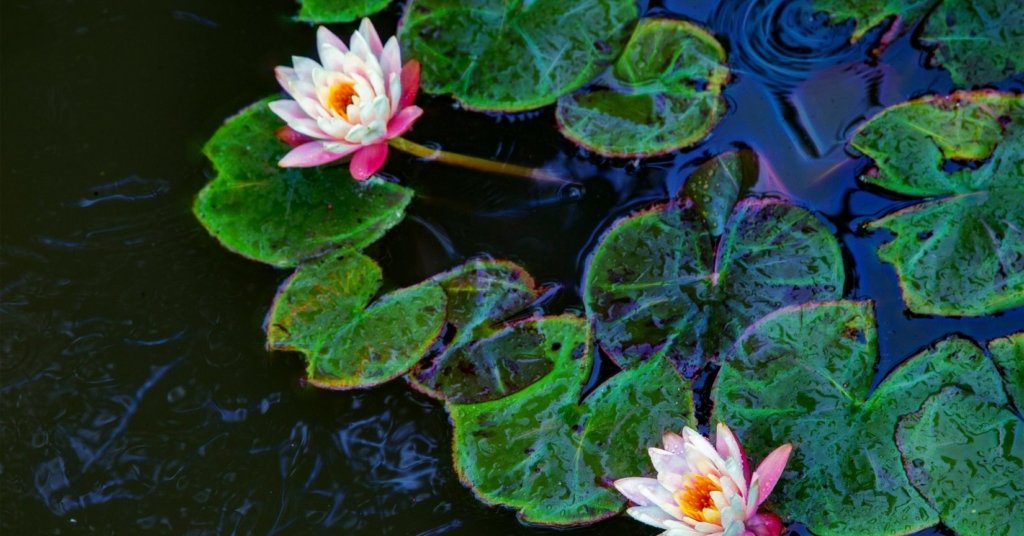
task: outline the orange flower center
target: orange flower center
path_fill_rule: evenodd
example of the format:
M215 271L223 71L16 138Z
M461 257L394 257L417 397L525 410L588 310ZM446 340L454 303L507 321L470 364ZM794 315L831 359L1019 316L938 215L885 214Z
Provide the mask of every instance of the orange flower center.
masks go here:
M356 95L355 84L351 82L339 82L331 87L328 98L328 104L331 109L343 118L347 120L347 108L353 101Z
M674 496L682 513L686 516L700 522L718 523L721 519L710 493L717 491L721 492L723 488L717 483L704 475L690 475L682 489L675 492Z

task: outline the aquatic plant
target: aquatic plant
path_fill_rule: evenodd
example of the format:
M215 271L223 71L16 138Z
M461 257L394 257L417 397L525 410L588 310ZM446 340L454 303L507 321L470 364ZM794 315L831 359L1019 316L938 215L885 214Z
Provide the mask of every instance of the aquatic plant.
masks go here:
M615 487L637 505L626 510L629 515L640 521L665 530L662 536L779 536L783 526L776 515L758 510L771 493L782 474L793 446L786 443L769 453L753 473L740 441L727 425L718 422L715 446L690 427L684 428L681 436L669 431L663 437L663 448L650 447L649 454L658 478L631 477L614 481Z

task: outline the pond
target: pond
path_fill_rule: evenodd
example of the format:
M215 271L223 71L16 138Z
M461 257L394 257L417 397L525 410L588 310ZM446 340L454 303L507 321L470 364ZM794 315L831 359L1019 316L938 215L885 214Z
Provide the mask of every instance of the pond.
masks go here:
M237 0L11 0L3 3L2 193L0 419L2 434L0 523L5 534L547 534L553 530L522 524L512 509L484 505L463 483L453 467L452 428L444 404L410 388L401 378L367 390L329 391L310 386L301 354L267 351L264 318L279 286L292 273L230 253L204 229L191 210L197 194L216 174L201 148L228 116L280 89L272 72L296 55L314 56L315 27L294 21L294 0L256 2ZM557 130L554 105L517 113L478 113L459 107L450 96L420 94L416 102L425 112L406 137L431 147L549 170L569 181L547 182L461 169L392 151L382 173L416 192L403 220L364 251L381 265L389 289L410 286L473 258L508 259L527 269L543 289L531 313L584 315L585 276L595 248L618 219L675 196L691 173L715 155L747 148L758 154L760 177L752 192L781 197L816 214L838 241L844 268L843 299L873 301L879 352L871 383L873 389L903 361L954 333L983 345L1024 328L1024 309L1017 307L982 316L914 314L906 307L895 268L877 255L893 234L866 231L865 224L920 201L860 181L872 162L847 146L858 126L888 107L925 95L947 95L959 87L919 42L920 29L884 36L885 24L851 44L852 23L834 25L807 0L640 1L641 16L690 20L721 40L733 76L722 92L728 111L707 137L689 147L649 158L606 158L578 147ZM716 364L696 374L696 414L702 432L708 432ZM574 534L655 534L655 530L622 516L570 531ZM371 19L384 37L395 32L405 2L394 2ZM600 352L583 392L591 392L619 369ZM1019 73L985 87L1020 95L1024 77ZM799 521L788 528L795 534L813 534ZM330 25L345 37L357 24ZM919 534L953 533L941 525Z

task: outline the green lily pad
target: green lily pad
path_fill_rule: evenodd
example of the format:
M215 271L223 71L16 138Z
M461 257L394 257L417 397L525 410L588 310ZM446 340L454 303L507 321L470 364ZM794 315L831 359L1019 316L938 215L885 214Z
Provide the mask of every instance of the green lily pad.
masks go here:
M485 338L503 329L499 324L509 316L522 310L538 298L532 278L521 267L507 261L475 260L430 278L419 284L385 294L373 301L380 291L382 280L380 268L371 258L351 252L339 256L331 255L303 265L282 286L267 318L268 348L301 352L307 356L309 381L316 386L335 389L363 388L378 384L410 371L428 352L438 351L445 355L480 338ZM446 340L438 341L443 332Z
M867 225L869 229L887 229L897 236L878 250L880 259L895 266L909 310L919 314L971 316L988 314L1024 305L1024 210L1020 210L1024 192L1024 96L985 92L959 92L947 97L927 97L888 108L862 126L851 141L852 146L875 161L877 173L862 177L866 182L900 194L925 198L925 202L901 209Z
M1024 70L1024 3L1004 0L943 0L928 18L920 38L924 43L936 45L935 58L949 72L956 85L982 85L1001 81Z
M350 22L373 14L387 7L391 0L298 0L301 6L297 19L300 21L316 23L341 23Z
M939 511L944 524L962 536L1019 536L1024 518L1024 422L1005 406L991 403L956 387L949 387L928 400L919 412L900 420L897 437L911 482Z
M618 54L638 13L634 0L582 0L571 2L560 0L474 0L469 2L448 0L409 0L399 34L405 55L419 60L422 66L422 88L432 93L450 93L467 108L490 111L523 111L552 104L560 96L578 89L601 72Z
M267 318L268 347L275 350L296 351L305 354L308 362L307 373L309 382L315 386L332 389L364 388L388 381L404 373L423 357L441 333L445 324L447 297L441 285L431 281L389 293L370 303L382 284L380 269L372 259L356 253L349 253L340 257L328 256L301 266L281 287Z
M974 343L954 336L939 342L899 366L869 395L878 354L873 308L868 302L829 302L789 307L766 316L744 332L722 366L713 389L714 419L733 426L754 458L762 457L783 442L793 442L795 449L784 478L772 496L775 511L788 518L806 523L816 535L893 535L909 533L938 523L940 514L911 486L894 439L898 418L919 410L926 399L950 385L960 386L995 404L1006 404L997 370Z
M651 208L616 222L600 241L588 266L583 300L601 346L620 367L631 367L652 357L666 355L688 376L729 348L741 331L755 319L786 305L840 297L844 287L844 268L837 240L812 213L777 199L746 198L733 207L719 201L735 198L735 186L709 187L706 177L689 190L700 203L687 198ZM727 185L734 185L740 160L731 164L707 163ZM735 152L723 158L741 159Z
M975 86L998 82L1019 73L1024 66L1020 51L1024 49L1024 7L1021 3L993 0L812 0L814 9L829 13L832 21L838 23L854 20L856 27L850 41L857 41L866 33L887 20L898 17L904 30L913 29L922 17L928 16L919 39L925 44L935 46L935 60L950 72L953 82L958 85Z
M608 82L558 99L557 115L559 128L566 137L596 153L613 157L629 157L658 155L693 145L705 137L724 115L727 106L720 93L729 77L725 51L713 36L696 25L679 20L645 18L641 20L614 67Z
M1019 410L1024 410L1024 332L1019 332L1014 334L994 340L989 343L989 349L994 361L1001 370L1006 387L1007 393Z
M856 42L868 32L892 17L900 17L909 28L933 6L938 0L812 0L813 8L817 11L827 12L834 23L843 23L851 20L855 22L855 29L851 37L851 42Z
M280 168L276 163L290 148L274 136L283 123L266 107L273 97L254 104L228 120L205 145L204 150L217 171L217 176L200 191L193 207L195 215L207 230L229 250L254 260L280 267L292 267L333 249L360 249L375 241L403 219L405 209L412 197L412 190L374 178L362 183L353 180L346 167L338 165L314 168Z
M614 479L651 472L646 448L657 444L663 432L694 424L690 384L680 376L666 360L657 359L613 377L581 402L582 390L590 375L593 357L588 345L588 330L585 321L570 317L551 317L532 321L542 339L535 352L551 363L549 373L517 392L496 400L473 404L448 404L454 428L454 460L460 479L486 503L513 507L523 522L546 525L573 525L591 523L617 514L626 501L610 484Z

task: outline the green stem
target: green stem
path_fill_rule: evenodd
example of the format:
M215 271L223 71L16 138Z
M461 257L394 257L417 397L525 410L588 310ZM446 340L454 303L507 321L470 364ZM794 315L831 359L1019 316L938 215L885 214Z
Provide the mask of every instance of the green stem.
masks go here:
M573 183L546 170L493 161L489 160L445 151L424 146L401 137L389 139L389 145L397 149L423 159L490 173L521 177L536 180L561 183Z

